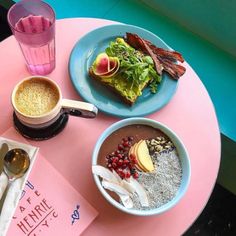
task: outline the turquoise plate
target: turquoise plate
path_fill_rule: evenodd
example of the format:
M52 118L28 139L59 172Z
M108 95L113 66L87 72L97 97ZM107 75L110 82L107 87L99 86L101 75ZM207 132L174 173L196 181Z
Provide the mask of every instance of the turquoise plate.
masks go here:
M148 87L144 89L143 94L136 100L135 104L131 107L125 104L114 94L104 86L95 81L89 77L88 72L89 68L92 64L98 54L104 51L109 44L109 42L116 39L116 38L125 36L126 32L136 33L141 37L150 41L157 46L166 49L171 49L170 47L154 34L144 29L132 25L116 24L114 25L110 25L93 30L81 38L75 45L71 53L69 63L69 71L71 80L76 90L84 100L93 104L101 111L107 114L120 117L130 117L145 116L159 110L167 104L171 99L176 91L178 82L170 78L168 74L164 73L162 77L162 81L156 94L151 93Z

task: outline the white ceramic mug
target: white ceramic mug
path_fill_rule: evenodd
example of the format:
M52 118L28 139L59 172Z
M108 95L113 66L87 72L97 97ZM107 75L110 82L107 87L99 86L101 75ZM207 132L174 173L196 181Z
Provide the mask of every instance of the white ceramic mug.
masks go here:
M95 118L97 114L98 110L93 104L88 103L74 100L64 99L62 96L61 90L57 83L47 77L41 76L32 76L24 79L17 84L13 90L11 97L12 106L16 115L20 122L29 127L35 128L39 128L46 127L55 122L62 113L66 113L70 115L86 118Z

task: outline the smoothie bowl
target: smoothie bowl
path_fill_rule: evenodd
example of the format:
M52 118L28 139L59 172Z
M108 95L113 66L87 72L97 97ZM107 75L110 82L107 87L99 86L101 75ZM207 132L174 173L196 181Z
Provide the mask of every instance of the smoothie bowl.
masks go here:
M108 202L122 211L130 214L144 216L160 214L170 209L177 204L186 192L190 181L190 163L188 153L182 142L174 132L164 125L154 120L143 118L128 118L115 123L106 129L99 138L95 146L92 158L92 170L95 182L99 190Z

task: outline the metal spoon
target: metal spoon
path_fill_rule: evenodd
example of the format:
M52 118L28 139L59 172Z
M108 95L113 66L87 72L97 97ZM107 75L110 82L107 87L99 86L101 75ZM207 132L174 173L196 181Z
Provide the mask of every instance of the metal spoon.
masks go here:
M6 188L2 196L0 203L0 212L2 211L2 207L4 203L6 196L12 182L18 178L22 177L28 169L30 165L30 159L28 154L25 150L17 148L16 148L7 152L4 158L4 165L3 170L7 176L8 178L8 183Z

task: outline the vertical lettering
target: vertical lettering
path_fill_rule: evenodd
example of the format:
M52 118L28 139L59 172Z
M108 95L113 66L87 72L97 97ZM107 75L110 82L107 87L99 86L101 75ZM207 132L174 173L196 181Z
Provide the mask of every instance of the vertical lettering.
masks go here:
M25 199L30 206L30 210L21 206L20 207L21 212L27 210L27 214L26 212L25 215L21 221L17 221L17 227L25 234L23 235L31 234L29 235L34 235L38 234L38 230L36 233L35 229L39 227L49 228L50 226L50 221L54 218L58 217L58 213L52 208L54 207L50 205L45 198L43 199L37 199L40 200L38 204L34 206L34 199L31 197L29 197ZM35 193L40 195L38 191L34 191Z
M17 223L17 225L24 234L26 234L28 231L27 227L26 227L22 221L18 222L20 223Z
M32 225L28 222L28 220L27 216L22 219L27 223L27 225L31 228L34 226Z
M49 206L46 201L46 199L43 199L42 201L49 210L50 208L51 210L52 206Z
M37 222L37 221L39 218L33 210L32 209L31 213L28 214L28 216L35 222L33 223ZM35 220L35 218L36 218L36 219Z
M43 208L46 212L48 210L44 205L42 201L40 204Z
M39 205L36 205L34 209L35 209L40 216L41 216L43 215L39 212L45 213L40 207Z

